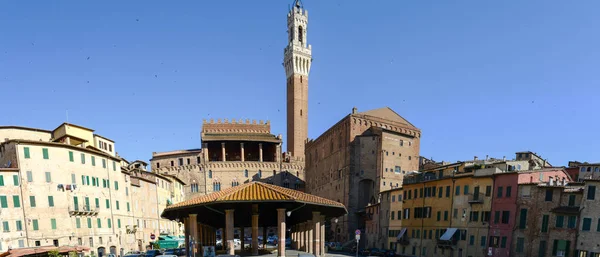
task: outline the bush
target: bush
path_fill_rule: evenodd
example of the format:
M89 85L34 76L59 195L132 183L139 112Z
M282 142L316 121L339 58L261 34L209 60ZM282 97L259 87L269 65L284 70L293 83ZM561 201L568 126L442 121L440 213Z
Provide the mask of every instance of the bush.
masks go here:
M48 252L48 256L51 257L59 257L61 256L58 250L52 250Z

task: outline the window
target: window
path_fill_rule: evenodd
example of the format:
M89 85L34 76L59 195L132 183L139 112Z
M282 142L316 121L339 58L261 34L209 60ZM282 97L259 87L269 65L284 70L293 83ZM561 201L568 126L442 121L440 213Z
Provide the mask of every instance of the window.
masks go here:
M76 228L81 228L81 222L80 218L76 218Z
M527 214L528 210L526 209L522 209L520 210L519 223L519 228L521 229L525 229L526 227L527 218Z
M553 195L553 190L551 189L546 189L545 196L545 201L552 201Z
M74 162L74 155L72 151L67 152L69 153L69 160L70 162Z
M490 186L486 186L486 189L485 196L489 196L487 197L491 196L492 187Z
M244 171L244 177L248 178L249 174L247 169L245 170Z
M13 175L13 183L15 186L19 186L20 182L19 184L19 176L17 175Z
M92 223L91 218L87 218L87 224L88 228L92 228Z
M501 198L503 194L503 187L498 187L497 190L497 198Z
M502 211L502 222L503 224L507 224L509 223L510 211Z
M446 198L449 198L450 196L451 186L446 186Z
M42 148L43 155L43 159L49 159L49 157L48 148Z
M130 212L130 204L131 203L127 202L127 212Z
M507 186L506 189L506 193L505 197L510 198L508 197L512 197L511 196L512 191L511 193L512 189L512 188L511 186Z
M99 218L97 218L97 228L102 228L101 221L101 219Z
M590 231L591 227L591 218L583 218L582 232L583 231Z
M221 189L220 185L221 186L220 182L213 182L213 191L215 191L216 192L221 190Z
M56 230L56 220L57 219L53 218L51 220L51 226L52 230Z
M0 186L4 186L4 179L3 175L0 175Z
M448 211L444 211L444 221L448 221L449 212Z
M575 204L576 196L574 195L569 195L568 202L568 206L575 206Z
M391 214L391 220L394 220L395 218L395 212L392 211Z
M557 217L556 215L556 219L555 226L557 228L562 228L564 225L564 216L560 215L558 215Z
M110 200L108 199L105 200L106 208L109 209L110 209Z
M401 172L401 167L399 166L395 166L394 171L395 173L400 174Z
M500 247L502 248L506 248L507 241L507 237L505 236L501 238L501 242Z
M95 198L95 204L96 208L100 208L100 205L99 198ZM86 196L86 205L88 205L87 200L88 199Z
M545 215L547 214L543 215L542 220L541 232L543 233L547 233L548 231L548 225L549 219L549 215Z
M191 162L190 158L187 158L187 165L190 165L191 163Z
M118 181L114 181L114 189L117 190L118 190Z
M198 192L198 185L197 183L193 183L192 185L191 183L191 192Z
M110 218L107 219L107 224L108 228L112 228L112 223Z
M36 207L36 203L35 196L30 196L29 199L30 197L29 201L30 199L30 207Z
M102 159L102 164L103 168L106 168L106 159Z
M184 165L183 162L183 158L178 158L178 160L179 166L183 166Z
M29 159L30 157L30 151L29 147L24 147L24 155L25 159Z
M517 237L516 250L517 253L523 253L524 249L524 238L522 237Z
M45 176L46 182L50 183L51 181L51 173L49 172L45 172Z
M120 208L119 202L117 199L116 204L116 210L119 210Z
M483 247L487 246L486 245L486 241L487 237L485 236L481 236L480 242L480 246Z
M116 227L121 228L121 220L119 219L117 220L117 224L118 226Z
M38 221L39 220L36 219L32 220L32 222L33 230L35 231L39 230L39 226Z
M587 200L595 200L595 194L596 186L589 185L588 187L587 194Z
M91 156L91 162L92 166L95 166L95 156Z
M463 194L465 195L469 194L469 186L467 185L464 186Z
M13 206L16 208L20 208L21 206L20 201L20 197L17 195L13 195Z
M208 177L208 178L212 178L212 170L209 170Z
M54 207L54 203L53 196L48 196L48 203L49 207Z
M116 171L116 163L117 162L113 161L113 171Z
M3 224L3 232L10 232L9 226L9 222L8 221L4 221L2 222Z
M437 214L437 221L440 221L441 219L441 211L438 211Z
M577 220L577 216L568 216L568 222L567 227L572 229L576 227Z
M538 257L545 257L546 255L546 251L547 245L546 241L540 241L538 249Z
M455 194L456 196L460 195L460 186L456 186L455 189Z
M475 237L474 235L470 235L469 238L469 245L474 245L475 243Z
M262 172L260 169L258 172L258 178L261 178L262 176Z
M112 144L107 145L109 146L109 152L112 152Z
M27 182L33 182L33 176L32 171L28 171L26 172Z
M22 226L22 222L21 220L17 220L16 223L16 231L22 231L23 227Z
M5 196L0 196L0 208L8 208L8 206L7 197Z

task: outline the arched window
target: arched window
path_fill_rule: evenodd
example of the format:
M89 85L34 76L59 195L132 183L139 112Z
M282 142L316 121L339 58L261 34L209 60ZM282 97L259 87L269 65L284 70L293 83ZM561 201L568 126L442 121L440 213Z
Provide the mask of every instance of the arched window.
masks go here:
M298 29L298 39L300 43L303 43L303 30L302 26L299 26Z
M220 186L220 182L213 182L213 191L215 192L220 191L221 187Z

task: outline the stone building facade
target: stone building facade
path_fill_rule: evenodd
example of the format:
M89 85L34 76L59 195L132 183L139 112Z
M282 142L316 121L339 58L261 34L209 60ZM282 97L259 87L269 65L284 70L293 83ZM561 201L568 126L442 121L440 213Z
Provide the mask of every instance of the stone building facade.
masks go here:
M202 149L182 150L167 152L154 152L151 160L152 172L164 175L172 175L185 182L185 194L187 198L206 194L252 181L261 181L281 186L300 190L304 189L304 159L287 155L281 151L282 136L276 136L270 133L270 123L261 121L223 120L204 121L201 134L202 140Z
M600 189L600 180L596 179L588 179L583 181L585 183L581 201L580 216L580 224L575 247L577 251L577 256L584 257L600 257L600 245L599 241L600 235L600 210L600 193L598 189Z
M147 222L153 221L156 225L152 232L158 235L160 231L159 224L160 218L157 207L156 190L149 185L156 182L138 183L141 188L151 187L142 194L137 194L135 180L116 152L113 141L95 134L93 130L72 124L64 123L52 131L17 127L0 127L0 138L6 139L0 145L0 214L3 230L0 240L0 249L42 246L50 245L65 246L83 245L89 247L98 257L110 253L121 255L130 250L139 250L150 243L150 230L136 233L129 233L127 225L133 227L135 220ZM144 214L131 207L134 205L148 206ZM170 221L164 221L173 226L178 226Z
M358 112L356 108L349 114L317 138L308 142L306 146L306 174L307 192L343 203L348 209L348 215L339 218L338 223L332 224L333 236L327 240L342 242L348 242L354 239L354 230L365 228L365 208L372 199L377 197L380 191L398 187L402 184L403 174L409 171L418 170L419 164L420 130L388 107L362 112Z

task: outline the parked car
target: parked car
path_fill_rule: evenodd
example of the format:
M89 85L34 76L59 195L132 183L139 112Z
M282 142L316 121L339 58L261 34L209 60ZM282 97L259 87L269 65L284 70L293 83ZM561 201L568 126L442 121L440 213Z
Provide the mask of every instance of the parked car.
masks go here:
M291 246L291 238L286 238L285 244L286 248L287 246Z
M146 250L145 256L148 257L154 257L158 256L162 254L160 251L161 250L148 250L147 252Z
M395 257L396 255L395 250L386 250L384 254L385 257Z

